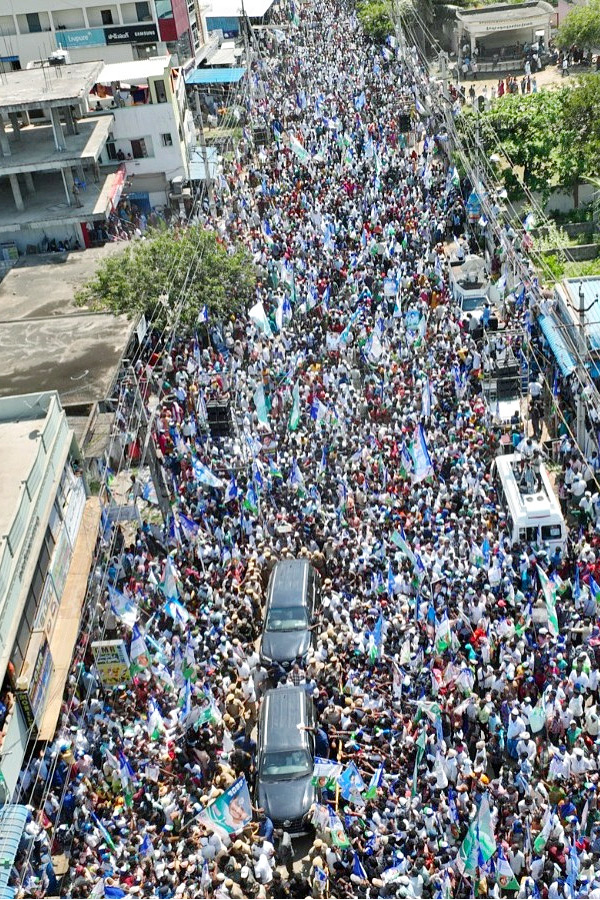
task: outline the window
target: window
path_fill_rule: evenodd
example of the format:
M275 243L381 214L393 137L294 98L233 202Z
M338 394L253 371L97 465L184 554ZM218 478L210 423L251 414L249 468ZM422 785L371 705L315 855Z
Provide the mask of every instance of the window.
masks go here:
M173 142L172 137L170 133L162 133L161 136L161 141L163 146L165 147L169 147L173 146Z
M131 152L134 159L146 158L150 155L147 149L146 142L143 138L138 140L131 140Z
M162 19L173 18L172 0L155 0L157 18Z
M156 79L154 82L156 97L158 103L167 103L167 97L165 85L164 80L160 79Z
M541 531L543 540L561 540L562 536L562 529L560 523L557 523L552 525L542 526Z
M150 12L149 3L142 0L142 2L135 2L137 20L141 22L147 21L151 21L152 17Z
M102 24L106 26L113 25L114 23L113 18L113 14L111 10L101 10L101 14Z
M36 33L42 31L39 15L37 12L26 14L28 29L30 33Z

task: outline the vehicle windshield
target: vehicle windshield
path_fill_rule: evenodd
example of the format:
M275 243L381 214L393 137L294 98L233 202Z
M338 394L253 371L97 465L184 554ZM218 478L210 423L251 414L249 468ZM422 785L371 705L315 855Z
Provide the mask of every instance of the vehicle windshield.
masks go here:
M292 607L276 608L270 609L267 619L266 630L280 632L305 630L308 626L308 620L306 611L303 607L297 606Z
M313 762L307 751L301 750L285 750L264 753L261 769L261 776L268 778L297 778L309 775L313 769Z
M485 298L481 297L464 297L462 303L463 311L468 312L473 311L479 309L483 307L485 302Z

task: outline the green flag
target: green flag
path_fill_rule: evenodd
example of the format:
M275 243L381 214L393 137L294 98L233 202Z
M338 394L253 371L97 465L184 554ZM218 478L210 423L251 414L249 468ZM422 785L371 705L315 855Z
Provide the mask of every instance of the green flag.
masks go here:
M269 422L266 401L263 384L259 384L254 393L253 398L258 418L260 423L268 426Z
M292 393L293 403L288 425L289 431L294 431L298 428L300 421L300 394L298 381L296 382Z
M447 613L444 612L442 619L436 623L435 638L435 645L437 653L442 653L452 646L452 633L449 619L448 618Z
M548 620L548 624L549 630L554 637L559 636L559 628L556 607L556 587L538 565L537 569L545 601Z

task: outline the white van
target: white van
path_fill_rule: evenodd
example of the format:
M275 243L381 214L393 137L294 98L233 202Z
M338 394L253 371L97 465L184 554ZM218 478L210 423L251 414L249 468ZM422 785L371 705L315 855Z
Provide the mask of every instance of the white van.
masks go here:
M500 498L500 502L504 509L510 536L512 542L547 543L553 551L557 547L563 549L567 539L567 527L546 468L542 463L539 479L533 490L521 483L522 459L521 454L516 454L498 456L495 461Z

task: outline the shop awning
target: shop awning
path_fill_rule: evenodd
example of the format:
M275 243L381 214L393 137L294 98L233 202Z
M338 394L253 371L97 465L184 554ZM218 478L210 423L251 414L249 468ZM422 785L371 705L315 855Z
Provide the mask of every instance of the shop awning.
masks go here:
M242 79L245 73L245 68L241 67L234 67L230 68L205 68L193 70L185 76L186 85L224 84L222 83L237 83Z
M22 834L28 818L29 812L26 806L15 804L7 804L0 809L0 898L14 898L15 894L14 889L9 887L8 883L14 861L17 854Z
M575 369L577 364L574 356L569 349L565 338L561 333L560 327L551 316L539 316L538 321L541 329L555 357L561 371L564 376L570 375Z

